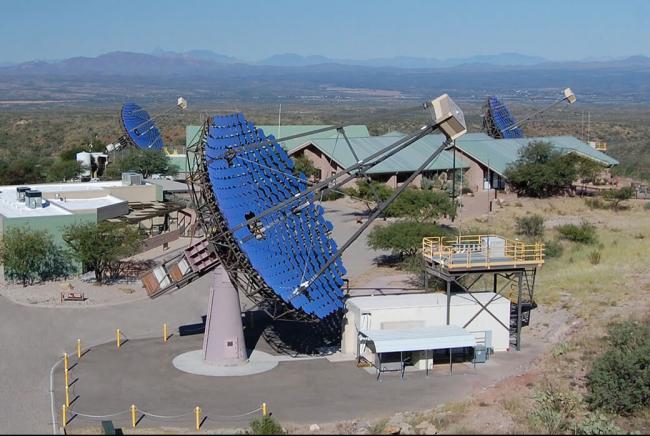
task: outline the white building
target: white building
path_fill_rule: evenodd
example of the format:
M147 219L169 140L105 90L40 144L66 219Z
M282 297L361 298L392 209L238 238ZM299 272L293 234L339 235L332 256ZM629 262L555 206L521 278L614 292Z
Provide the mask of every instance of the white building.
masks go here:
M406 341L417 337L425 348L435 343L448 343L439 336L447 334L438 327L447 325L447 296L441 293L427 293L425 294L410 294L356 297L350 298L345 305L347 309L344 321L341 349L343 353L364 357L371 362L375 361L374 345L366 339L373 336L373 331L392 332L391 341L398 341L401 333ZM452 294L450 306L450 325L462 328L476 338L476 343L485 343L486 347L498 352L508 350L510 346L510 331L505 326L509 326L511 304L509 300L492 292L474 292L471 296L466 293ZM403 350L411 349L411 360L417 368L424 369L425 351L433 348L418 349L411 344ZM489 302L488 311L480 309ZM440 348L454 348L452 345ZM432 337L427 339L427 332Z

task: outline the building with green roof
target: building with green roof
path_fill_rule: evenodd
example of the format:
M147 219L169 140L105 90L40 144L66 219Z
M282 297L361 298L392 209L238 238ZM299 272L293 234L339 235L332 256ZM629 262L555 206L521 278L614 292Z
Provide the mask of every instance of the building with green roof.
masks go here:
M605 168L610 168L618 164L617 160L596 149L588 144L572 136L527 137L523 138L494 139L483 133L477 134L467 134L457 140L456 145L458 152L468 159L471 163L469 168L465 175L472 190L477 191L483 189L504 189L507 182L505 172L508 166L516 162L519 157L520 150L532 142L541 141L550 143L553 148L563 153L568 153L592 160L600 164Z
M618 164L617 160L572 136L561 136L495 139L484 133L467 133L456 141L456 152L445 151L414 181L414 185L421 186L423 178L434 179L446 172L448 177L455 169L462 170L467 185L474 191L505 188L507 182L505 176L506 168L519 158L519 151L533 141L545 141L563 153L569 153L596 161L608 169ZM355 159L343 136L334 129L285 141L280 143L290 156L308 158L324 178L356 163ZM396 188L413 173L421 164L444 141L444 135L427 135L368 171L368 176ZM366 125L352 125L345 127L345 132L357 156L362 159L406 136L403 132L393 131L380 136L371 136ZM281 126L259 125L266 135L273 135L277 138L287 137L329 127L328 125L291 125ZM186 145L195 144L200 138L200 126L186 126Z
M442 143L442 138L437 142L429 136L419 140L392 156L367 171L368 175L375 180L381 181L394 188L404 182ZM310 139L289 151L290 156L306 156L319 171L321 178L327 177L357 162L350 148L343 137L323 139ZM364 159L378 151L394 143L405 135L398 133L390 136L349 137L350 143L359 159ZM423 178L434 179L445 173L449 176L454 167L454 155L448 151L444 151L414 180L413 185L421 187ZM455 167L459 169L469 169L469 162L457 155Z

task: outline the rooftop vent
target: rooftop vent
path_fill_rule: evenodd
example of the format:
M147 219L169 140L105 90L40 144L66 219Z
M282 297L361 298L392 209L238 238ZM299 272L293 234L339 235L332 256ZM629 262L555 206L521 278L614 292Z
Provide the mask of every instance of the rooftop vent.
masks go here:
M41 191L37 190L32 190L30 189L24 192L25 202L28 207L32 209L42 208L42 195Z
M20 202L25 202L25 192L31 190L31 188L26 186L20 186L16 188L17 194L17 200Z
M125 172L123 173L122 174L122 185L129 186L137 185L141 185L142 183L142 174L133 172Z

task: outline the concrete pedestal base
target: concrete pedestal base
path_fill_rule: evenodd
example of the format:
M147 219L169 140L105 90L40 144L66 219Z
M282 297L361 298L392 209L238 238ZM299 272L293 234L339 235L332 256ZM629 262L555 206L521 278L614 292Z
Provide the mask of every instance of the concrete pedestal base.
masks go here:
M212 364L203 359L203 349L187 352L175 357L172 362L175 368L188 373L199 375L223 377L236 376L246 376L265 372L274 368L278 365L279 359L269 354L254 350L248 360L235 365Z
M210 296L203 346L203 358L207 364L219 366L237 366L245 363L247 358L246 346L244 337L239 296L223 266L220 266L213 271L213 283Z

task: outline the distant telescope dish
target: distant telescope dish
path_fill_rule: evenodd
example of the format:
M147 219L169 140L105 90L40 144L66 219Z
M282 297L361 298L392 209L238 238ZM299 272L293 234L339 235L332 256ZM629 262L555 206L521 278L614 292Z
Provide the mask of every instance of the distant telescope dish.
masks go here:
M124 133L124 138L127 142L136 147L142 149L148 149L161 150L164 146L162 138L159 130L150 116L145 110L135 103L127 103L122 106L120 114L120 120L122 129Z
M204 228L220 236L214 245L218 255L233 284L250 299L264 308L274 317L282 316L294 319L324 319L343 309L343 293L345 269L339 257L307 287L302 286L323 267L337 250L337 245L330 236L334 226L324 218L324 209L313 201L318 200L312 193L250 223L252 219L276 205L308 189L305 174L293 175L294 164L272 135L267 137L241 114L237 114L210 117L203 128L202 139L204 173L201 182L208 203L213 205L211 213L201 215ZM255 147L233 154L233 148L264 142L262 147Z
M177 106L182 110L184 110L188 108L187 100L182 97L179 97L177 101Z
M524 137L523 131L518 127L512 128L512 126L516 126L517 122L515 118L504 104L496 96L489 96L483 107L483 128L489 136L496 139L509 138L520 138Z

